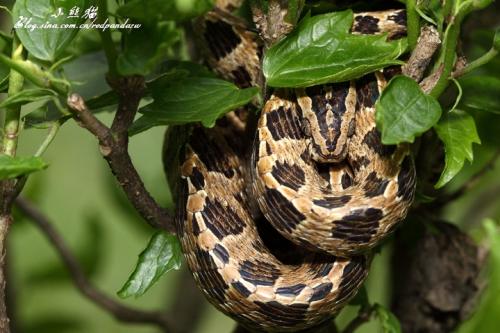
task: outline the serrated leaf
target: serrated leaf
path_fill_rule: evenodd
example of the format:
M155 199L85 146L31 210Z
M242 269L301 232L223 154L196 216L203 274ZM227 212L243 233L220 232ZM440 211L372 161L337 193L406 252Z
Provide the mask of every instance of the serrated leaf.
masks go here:
M151 122L151 126L179 124L184 124L192 122L201 122L204 126L211 127L214 125L216 120L224 114L248 103L258 92L257 88L238 89L234 84L223 80L203 77L204 78L187 78L176 81L169 81L162 85L155 85L152 89L152 93L154 102L142 108L139 112L143 113L146 121Z
M500 114L500 78L493 76L480 75L478 76L471 76L465 77L460 80L460 83L464 91L459 107L472 109Z
M123 17L136 19L141 22L150 22L162 20L184 21L198 16L213 8L214 1L210 0L192 0L188 1L184 0L172 0L168 1L162 0L132 0L118 8L117 13Z
M477 133L474 119L470 115L463 111L455 110L444 115L440 122L434 127L438 136L444 143L445 154L445 167L435 187L440 188L450 181L463 167L465 160L472 162L473 158L473 151L472 147L473 143L481 143Z
M399 63L396 59L404 51L405 45L404 41L387 42L385 35L354 35L349 33L353 20L353 11L347 11L325 14L312 17L308 16L301 20L297 28L284 39L273 46L266 52L263 62L263 71L269 85L275 87L303 87L332 82L338 82L350 80L389 65Z
M21 106L29 103L42 101L43 100L47 100L55 97L57 94L56 92L50 89L38 88L31 89L27 89L20 92L14 95L10 96L0 103L0 107L5 107Z
M136 75L149 75L161 61L166 57L168 49L181 37L173 22L161 22L152 27L145 26L140 29L133 29L126 37L126 46L124 52L120 54L117 60L117 69L120 74L125 76Z
M13 157L1 154L0 157L0 180L15 178L19 176L24 175L45 169L49 166L39 157Z
M440 104L436 99L424 93L415 81L405 76L395 76L389 83L382 93L376 104L376 118L377 128L382 132L382 142L385 144L397 144L403 142L413 142L415 137L423 133L431 128L437 123L442 113Z
M399 321L395 315L391 311L379 304L375 304L375 313L382 327L383 333L401 333L401 329Z
M176 270L180 268L182 254L179 241L176 236L157 231L152 237L145 250L139 255L139 259L135 269L127 281L118 293L121 298L126 298L132 296L137 297L142 295L164 274L172 269Z
M59 56L78 33L79 25L85 20L80 17L70 18L69 15L71 8L78 7L82 9L86 8L88 4L88 0L19 0L14 3L13 10L13 16L14 26L17 35L26 49L34 56L42 60L53 61ZM61 28L43 28L44 24L56 25ZM75 25L67 28L62 28L62 24Z
M500 294L500 229L497 223L490 219L483 221L483 226L486 232L488 247L489 250L487 268L488 283L485 289L481 295L481 301L471 318L463 323L456 332L460 333L469 333L496 332L498 329L498 309L500 309L500 297L497 296Z

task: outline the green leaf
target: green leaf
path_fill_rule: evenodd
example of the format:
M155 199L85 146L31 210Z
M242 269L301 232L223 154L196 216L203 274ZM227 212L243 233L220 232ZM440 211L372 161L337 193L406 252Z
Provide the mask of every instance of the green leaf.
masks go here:
M435 127L436 132L441 140L443 141L446 155L445 160L445 167L435 187L440 188L450 181L463 167L465 160L472 162L473 158L473 153L472 144L476 143L480 144L481 142L478 136L474 120L470 115L463 111L455 110L444 115L440 121Z
M42 129L46 129L51 127L56 121L60 121L61 124L72 117L68 114L63 114L54 104L52 100L50 100L45 103L41 105L31 112L27 114L23 117L24 127L28 129L31 128Z
M88 0L19 0L14 3L13 14L14 27L19 38L26 49L34 56L40 59L53 62L64 50L77 34L79 29L79 25L86 19L79 17L69 18L70 10L74 7L78 7L83 10L88 7ZM60 28L43 28L46 24ZM62 24L70 24L69 28L62 28Z
M0 107L9 107L23 105L34 102L50 99L58 95L55 91L49 89L37 88L27 89L7 98L2 102L0 103Z
M164 84L158 84L151 88L154 102L139 110L146 117L142 121L144 126L144 121L150 122L152 126L178 124L184 124L192 122L202 122L203 126L212 127L216 120L224 114L248 103L258 92L257 88L238 89L235 85L223 80L211 78L187 78L183 79L164 82Z
M459 107L484 111L500 114L500 78L493 76L479 75L481 76L468 76L463 78L459 81L462 86L464 93Z
M172 269L176 270L180 268L182 254L179 241L176 236L161 232L157 232L151 239L145 250L139 255L139 259L135 269L125 284L117 294L122 298L126 298L132 296L137 297L142 295L165 273Z
M376 104L376 118L377 128L382 132L382 142L385 144L397 144L403 142L413 142L415 137L423 133L428 130L437 123L441 115L441 106L437 100L423 92L418 84L413 80L405 76L395 76L389 83L382 93Z
M0 157L0 178L1 180L14 178L31 173L45 169L48 165L40 158L36 157L13 157L1 154Z
M137 75L147 75L151 73L161 61L165 58L170 47L179 40L180 36L179 30L177 30L173 22L161 22L153 27L149 27L145 26L140 29L135 29L126 36L126 44L125 51L119 55L117 62L117 68L119 73L124 76Z
M303 87L332 82L338 82L353 79L386 66L399 63L396 59L405 49L405 41L386 42L386 35L354 35L349 33L353 19L353 12L349 10L311 17L307 16L300 22L297 28L284 39L273 46L267 51L263 61L263 71L268 85L276 87Z
M498 328L498 311L500 308L500 283L500 229L495 221L488 219L483 224L487 237L489 251L487 268L488 278L488 284L481 296L481 301L477 309L471 318L463 323L456 332L461 333L497 332Z
M190 19L200 15L213 8L214 1L210 0L136 0L132 0L117 9L117 13L123 17L135 19L141 22L152 22L162 20L167 20L182 21Z
M375 304L375 313L382 327L384 333L401 333L401 329L399 321L395 315L391 311L379 304Z

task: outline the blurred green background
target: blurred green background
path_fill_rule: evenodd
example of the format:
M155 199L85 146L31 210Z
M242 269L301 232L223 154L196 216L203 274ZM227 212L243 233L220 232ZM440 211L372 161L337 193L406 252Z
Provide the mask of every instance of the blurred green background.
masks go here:
M128 205L98 150L95 138L70 120L62 128L43 158L51 165L48 169L32 176L23 194L33 200L52 221L85 267L93 283L109 295L115 295L134 268L138 255L144 248L153 232ZM8 245L10 307L15 309L12 317L17 332L62 332L157 332L154 327L122 324L81 296L70 280L56 253L37 228L28 221L19 219L14 222ZM447 208L444 218L470 230L478 227L485 217L500 219L500 164L496 163L494 170L488 172L475 189ZM155 128L131 138L130 149L133 160L147 187L158 201L172 207L161 163L161 153L164 128ZM104 79L106 64L102 54L89 54L67 65L66 72L70 80L82 82L76 90L85 97L90 97L108 90ZM146 295L136 299L120 300L130 305L147 309L162 309L173 312L172 305L180 298L185 297L179 286L180 279L188 277L181 271L167 273ZM375 258L367 285L370 301L389 306L390 289L389 262L392 248L389 243ZM479 126L494 126L487 136L482 136L484 145L475 147L476 158L473 165L468 165L450 187L455 188L487 162L499 145L498 117L475 115ZM197 324L196 332L203 333L230 332L235 323L209 306L204 306L201 319ZM19 155L32 155L45 134L44 130L30 129L21 134ZM356 308L348 307L340 316L340 327L355 314ZM372 322L362 327L359 333L379 332L379 324ZM7 16L2 14L0 26L6 31L10 31ZM111 114L105 113L98 116L107 124L112 118ZM490 309L490 311L500 314L500 309ZM5 1L0 1L0 5L10 5ZM494 284L500 281L489 281Z

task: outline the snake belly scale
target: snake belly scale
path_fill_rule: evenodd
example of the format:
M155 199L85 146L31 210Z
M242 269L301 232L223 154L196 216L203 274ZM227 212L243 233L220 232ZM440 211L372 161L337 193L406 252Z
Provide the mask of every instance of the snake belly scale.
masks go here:
M182 153L181 168L182 183L177 208L177 229L186 261L199 288L214 306L251 330L270 332L293 332L317 326L337 313L357 292L367 276L371 256L368 250L385 238L404 217L413 199L415 183L414 169L408 147L389 147L382 145L374 120L374 103L387 81L382 72L350 83L325 85L292 91L278 90L263 106L253 149L251 167L247 168L246 157L235 144L239 134L217 126L210 130L195 125ZM243 21L220 9L215 9L196 22L207 64L222 77L244 87L260 85L260 56L262 43ZM389 33L389 38L396 38L405 33L403 10L355 14L353 33ZM290 250L283 257L265 238L282 238ZM251 207L255 197L265 219L260 218ZM262 225L273 227L280 233L272 236L262 230ZM219 8L234 8L230 1ZM253 192L248 192L250 178Z

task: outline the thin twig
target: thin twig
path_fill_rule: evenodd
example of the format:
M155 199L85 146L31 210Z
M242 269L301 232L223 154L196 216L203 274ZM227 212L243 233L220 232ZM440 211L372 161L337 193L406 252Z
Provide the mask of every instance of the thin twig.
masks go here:
M420 82L434 54L440 45L441 43L438 32L434 27L429 25L430 26L423 26L420 33L417 44L408 61L402 68L403 74L410 77L416 81Z
M6 243L8 232L13 220L11 212L12 203L17 195L16 189L17 179L5 179L0 182L0 332L5 333L10 332L8 315L6 305L5 293L6 281L5 254L6 256ZM4 118L1 149L0 153L13 157L16 156L20 126L21 105L16 105L5 108L5 114ZM9 74L9 79L8 96L15 96L22 90L24 83L24 76L12 68ZM23 47L16 36L13 37L12 48L11 61L23 61Z
M162 228L170 232L175 233L173 220L167 210L159 205L147 190L143 182L133 164L128 151L128 129L133 121L144 89L144 82L142 78L135 77L120 79L112 84L119 93L120 102L111 129L95 117L93 113L89 110L81 96L77 94L70 95L67 102L70 109L80 124L95 136L99 140L101 153L107 162L116 178L129 200L141 216L152 226L156 228Z
M126 306L118 302L105 294L92 285L85 275L81 267L61 236L42 212L30 202L22 197L18 197L15 202L17 206L23 214L35 223L57 251L68 270L75 284L82 294L94 303L113 316L118 320L123 322L141 324L149 324L157 326L161 328L163 332L170 332L171 324L164 313L153 311L144 311Z
M480 57L475 60L471 62L467 65L460 68L452 72L452 76L453 78L457 78L464 75L469 73L474 70L486 64L495 58L499 53L496 49L492 48L486 53Z

